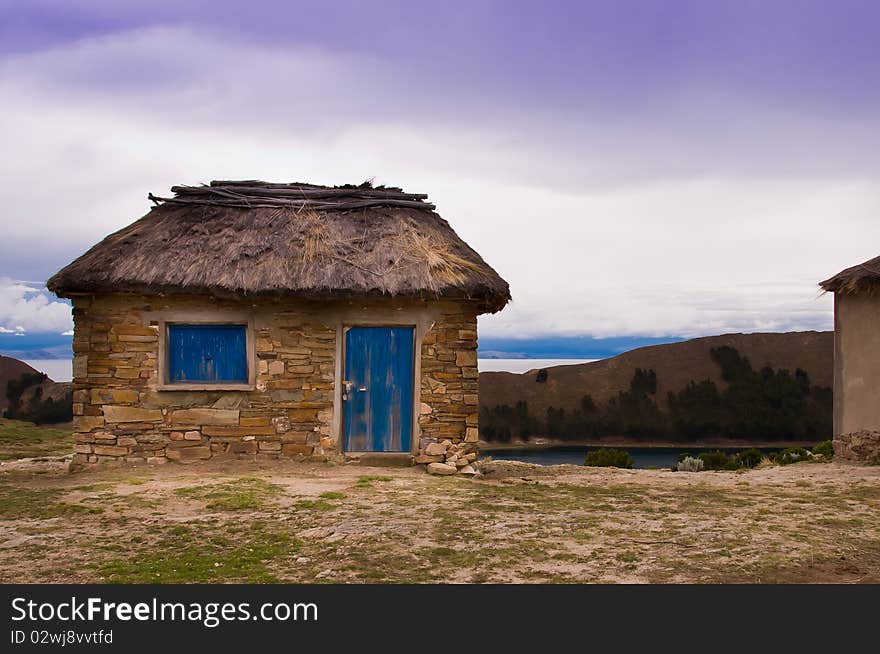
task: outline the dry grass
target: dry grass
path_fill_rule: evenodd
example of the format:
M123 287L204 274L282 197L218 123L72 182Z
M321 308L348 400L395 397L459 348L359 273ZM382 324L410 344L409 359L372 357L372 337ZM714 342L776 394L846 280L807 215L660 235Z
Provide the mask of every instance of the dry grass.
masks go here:
M857 293L876 294L880 285L880 256L873 259L851 267L844 270L831 278L820 283L820 287L827 292L837 292L845 294L853 294Z
M53 425L37 425L27 422L5 419L0 419L0 460L8 460L32 457L57 456L63 456L73 452L74 440L72 431L68 425L59 426Z
M312 298L350 294L429 298L444 297L473 300L482 311L498 312L510 300L509 285L473 250L461 240L446 221L432 211L433 205L404 199L402 205L387 205L375 204L358 209L345 209L334 203L305 206L225 206L167 203L155 207L148 215L107 238L51 278L47 287L62 295L71 292L159 292L269 295L297 294ZM388 189L324 189L331 193L386 196Z
M302 213L303 244L301 258L304 265L312 265L332 256L335 251L327 224L322 221L319 215L312 211Z
M490 475L481 480L430 477L413 469L382 469L366 476L364 467L272 462L208 463L188 467L172 464L151 469L87 471L70 476L59 468L38 476L22 468L0 475L5 510L0 515L0 572L8 582L166 581L401 582L607 582L661 583L670 582L880 582L880 468L821 464L802 464L743 473L678 473L561 467L551 470L500 462L489 464Z
M428 279L434 280L432 290L438 291L447 286L455 287L467 283L468 277L481 272L479 263L468 259L455 253L446 241L442 240L432 233L425 234L415 230L407 223L402 223L403 233L406 235L402 250L415 264L425 266L428 272Z

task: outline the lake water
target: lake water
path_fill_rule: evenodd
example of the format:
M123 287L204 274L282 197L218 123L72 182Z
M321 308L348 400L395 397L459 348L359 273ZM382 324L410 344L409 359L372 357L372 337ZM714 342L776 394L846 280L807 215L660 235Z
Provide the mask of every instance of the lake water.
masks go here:
M592 362L597 359L492 359L482 358L478 360L478 366L479 372L491 372L500 371L516 373L523 373L535 369L545 368L562 365L573 365Z
M588 450L599 449L595 447L575 446L560 446L538 450L508 450L500 451L481 450L485 454L495 460L511 460L542 465L574 464L583 465ZM614 448L616 449L626 449L634 459L634 468L662 468L669 469L678 459L679 454L687 452L695 456L702 452L712 452L720 450L729 454L743 450L748 447L734 448L673 448L669 447L643 448ZM779 448L759 448L763 452L777 451L787 446L782 444Z

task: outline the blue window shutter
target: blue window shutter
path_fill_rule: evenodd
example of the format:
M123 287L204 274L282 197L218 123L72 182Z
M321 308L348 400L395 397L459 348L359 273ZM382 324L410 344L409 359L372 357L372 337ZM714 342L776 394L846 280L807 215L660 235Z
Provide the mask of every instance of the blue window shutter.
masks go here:
M168 383L248 383L248 376L246 337L246 326L230 324L194 325L183 325L176 324L168 326Z

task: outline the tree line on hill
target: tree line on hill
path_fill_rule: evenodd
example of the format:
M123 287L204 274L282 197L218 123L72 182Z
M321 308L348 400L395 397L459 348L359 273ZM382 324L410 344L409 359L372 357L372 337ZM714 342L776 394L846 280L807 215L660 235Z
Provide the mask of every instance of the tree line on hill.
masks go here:
M832 388L811 385L808 373L798 368L793 375L789 370L766 367L755 371L749 360L732 347L724 346L710 349L710 357L720 368L725 387L721 389L711 380L691 381L680 391L667 393L667 408L662 410L657 401L657 376L654 370L635 369L628 391L621 391L600 407L590 395L584 395L578 408L568 410L551 406L541 415L534 415L525 401L480 409L480 431L483 439L490 442L507 442L540 436L562 440L592 440L607 436L622 436L636 440L667 440L690 442L713 438L730 438L769 441L802 440L825 440L832 434Z
M38 372L22 374L19 378L8 380L5 396L9 404L2 415L6 418L20 420L41 424L67 422L72 420L72 393L68 392L62 398L58 399L43 396L43 382L48 379L46 374ZM26 392L32 388L31 392Z

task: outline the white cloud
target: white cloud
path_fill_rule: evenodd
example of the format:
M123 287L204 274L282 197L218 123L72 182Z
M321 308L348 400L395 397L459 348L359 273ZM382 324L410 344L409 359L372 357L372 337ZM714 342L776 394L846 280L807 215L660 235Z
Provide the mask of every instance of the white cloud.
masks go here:
M501 336L538 334L657 335L831 327L831 298L819 297L815 283L845 267L877 255L880 241L879 131L874 123L822 120L695 94L655 107L657 114L600 117L496 104L449 90L427 78L414 90L410 79L397 75L393 62L311 49L283 49L223 42L190 30L158 28L77 43L46 52L19 56L0 65L0 93L5 99L0 135L13 157L0 158L0 193L4 198L4 240L0 245L1 275L47 275L105 235L148 211L146 192L163 193L170 185L236 177L340 183L371 178L429 194L451 226L510 282L515 301L503 313L482 319L483 334ZM70 328L69 308L28 286L6 280L0 290L0 326L64 332Z
M455 226L511 284L514 301L504 312L481 319L482 334L507 337L546 334L638 335L701 335L733 331L781 331L793 329L832 329L832 297L820 295L817 283L843 268L876 255L880 226L874 218L880 210L880 195L875 184L856 182L752 182L729 180L706 180L613 190L609 193L570 195L532 189L498 189L493 206L480 205L478 197L457 197L444 204Z
M26 282L22 282L0 277L0 333L15 334L23 334L27 332L59 332L70 331L72 327L71 307L68 303L50 299L47 292Z

